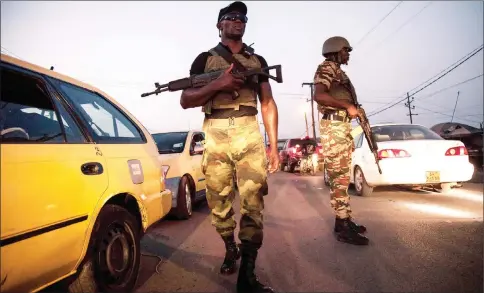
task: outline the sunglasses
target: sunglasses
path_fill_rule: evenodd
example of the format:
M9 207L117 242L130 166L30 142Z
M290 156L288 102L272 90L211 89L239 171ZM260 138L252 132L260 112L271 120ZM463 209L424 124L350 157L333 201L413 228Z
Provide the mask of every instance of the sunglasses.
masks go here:
M242 22L243 23L247 23L248 19L245 15L237 13L229 13L231 14L227 14L221 17L220 21L228 20L229 21L234 21L238 20Z

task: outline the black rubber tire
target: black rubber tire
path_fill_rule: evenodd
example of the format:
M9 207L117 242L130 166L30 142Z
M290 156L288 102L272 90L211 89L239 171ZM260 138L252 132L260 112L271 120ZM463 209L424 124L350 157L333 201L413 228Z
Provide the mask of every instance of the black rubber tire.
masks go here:
M193 211L194 210L189 211L187 207L186 194L185 190L187 186L190 191L194 190L192 189L190 185L190 181L186 175L180 180L177 198L176 217L181 220L186 220L190 218ZM193 210L193 194L191 197L192 202L191 206Z
M372 193L374 188L368 185L365 178L364 174L359 166L357 166L355 167L354 178L355 176L354 181L355 182L354 187L357 195L360 196L366 197L371 196ZM360 189L359 191L356 183L356 177L357 169L360 173L361 172L363 179L361 191Z
M132 292L135 286L138 276L140 265L140 223L130 212L121 206L108 204L101 209L93 229L90 243L85 260L79 269L80 272L69 286L68 290L70 293L113 292ZM112 279L112 275L102 269L104 261L102 255L108 252L101 252L103 247L108 239L114 237L126 240L128 256L126 267L119 279L118 284L108 282Z

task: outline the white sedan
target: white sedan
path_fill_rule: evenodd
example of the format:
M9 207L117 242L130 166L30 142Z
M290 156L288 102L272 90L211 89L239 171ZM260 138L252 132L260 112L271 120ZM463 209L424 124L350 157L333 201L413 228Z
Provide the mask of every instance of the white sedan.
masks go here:
M378 124L371 127L378 146L378 156L382 174L378 170L373 153L370 150L366 138L362 132L354 137L355 149L352 155L352 164L350 181L354 186L358 195L366 196L370 195L376 186L402 185L440 185L443 191L450 189L451 183L468 181L472 178L474 171L474 166L470 163L467 150L461 141L453 140L445 140L436 133L424 126L413 124Z

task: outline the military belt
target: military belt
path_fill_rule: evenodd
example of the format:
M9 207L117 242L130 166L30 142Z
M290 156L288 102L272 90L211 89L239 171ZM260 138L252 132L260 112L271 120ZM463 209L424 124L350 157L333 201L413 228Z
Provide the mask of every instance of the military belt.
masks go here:
M349 122L351 121L350 117L346 116L344 116L332 113L325 113L327 114L322 114L322 119L327 120L332 120L344 122Z
M215 119L205 118L205 124L206 122L208 126L239 126L249 124L255 122L257 122L257 117L255 116L244 116L242 117L232 117L224 119Z

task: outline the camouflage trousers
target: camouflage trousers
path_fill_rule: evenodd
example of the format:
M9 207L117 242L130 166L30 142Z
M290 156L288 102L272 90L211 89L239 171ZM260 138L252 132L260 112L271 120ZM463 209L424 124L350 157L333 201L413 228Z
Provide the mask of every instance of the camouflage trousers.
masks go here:
M234 170L236 173L237 183L240 199L240 210L241 216L239 234L239 239L257 247L262 246L263 236L263 225L264 193L267 189L267 173L266 169L267 161L263 140L259 128L259 124L255 116L225 119L205 119L203 129L205 133L204 155L202 161L202 170L206 178L206 195L208 204L211 210L212 224L221 236L233 234L236 227L236 222L234 217L233 202L235 198L234 181Z
M351 129L351 123L336 121L331 121L322 119L320 123L320 133L324 159L324 165L329 177L331 205L337 217L343 219L351 216L350 198L347 192L350 181L350 172L353 147L353 141L350 135Z

